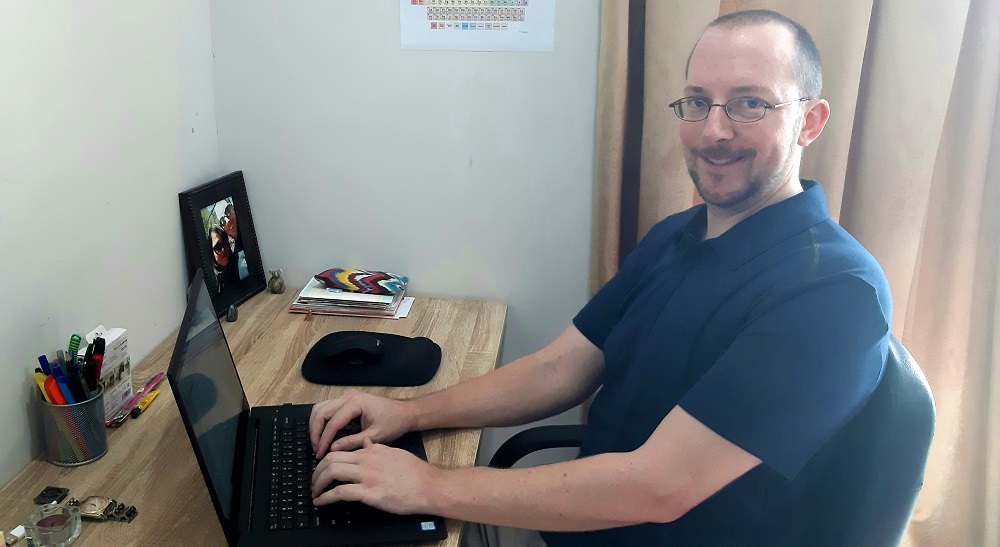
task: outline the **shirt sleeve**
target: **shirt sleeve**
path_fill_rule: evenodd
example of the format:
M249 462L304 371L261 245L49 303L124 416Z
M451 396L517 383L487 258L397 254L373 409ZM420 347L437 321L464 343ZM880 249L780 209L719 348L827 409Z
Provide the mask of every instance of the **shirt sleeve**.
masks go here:
M884 368L889 334L889 309L872 286L859 278L845 277L800 292L759 312L750 320L715 364L681 399L679 406L707 427L755 456L790 480L794 478L811 457L865 404L879 382Z
M574 326L592 343L597 347L603 350L605 341L622 316L622 304L633 285L627 268L622 268L598 291L573 319Z
M696 208L666 218L653 226L632 252L628 254L620 269L591 299L573 319L573 324L591 343L602 349L607 338L624 314L628 297L637 285L638 279L649 266L654 257L661 255L670 244L675 232L689 220Z
M650 240L655 238L652 232L628 255L618 272L609 280L598 291L573 319L574 326L595 346L603 350L605 342L611 332L621 319L624 313L626 300L637 284L636 278L640 275L645 263L646 247L650 246Z

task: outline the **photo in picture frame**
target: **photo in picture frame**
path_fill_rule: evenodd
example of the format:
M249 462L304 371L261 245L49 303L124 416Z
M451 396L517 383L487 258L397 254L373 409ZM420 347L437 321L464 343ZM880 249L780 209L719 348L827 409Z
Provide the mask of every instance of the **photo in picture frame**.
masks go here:
M236 171L179 194L184 244L188 267L188 280L192 279L197 268L202 267L217 316L224 315L231 305L238 305L266 288L266 281L242 171Z

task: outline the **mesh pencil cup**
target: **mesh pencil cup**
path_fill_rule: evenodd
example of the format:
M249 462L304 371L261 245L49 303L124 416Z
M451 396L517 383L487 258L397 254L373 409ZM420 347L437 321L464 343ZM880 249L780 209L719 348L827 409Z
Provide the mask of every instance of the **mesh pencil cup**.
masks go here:
M104 421L103 386L95 396L85 401L73 404L59 405L41 401L41 410L47 456L47 461L58 466L77 466L95 461L107 453L106 427Z

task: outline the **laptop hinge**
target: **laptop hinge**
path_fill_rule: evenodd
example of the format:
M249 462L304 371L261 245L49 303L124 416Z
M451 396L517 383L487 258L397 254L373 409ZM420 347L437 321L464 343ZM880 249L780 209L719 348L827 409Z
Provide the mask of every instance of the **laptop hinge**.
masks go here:
M237 485L239 493L238 528L241 533L250 530L253 517L253 502L255 494L257 467L256 453L260 435L260 428L261 420L251 412L246 429L246 437L243 449L243 456L241 479L241 484Z

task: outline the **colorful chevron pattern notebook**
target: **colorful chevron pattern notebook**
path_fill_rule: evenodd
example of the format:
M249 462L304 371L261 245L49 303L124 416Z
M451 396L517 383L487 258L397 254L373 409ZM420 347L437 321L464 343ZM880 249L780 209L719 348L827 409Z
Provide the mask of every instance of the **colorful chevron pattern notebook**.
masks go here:
M337 289L349 292L365 294L392 296L404 291L408 280L407 277L386 272L343 268L333 268L313 276L328 289Z

